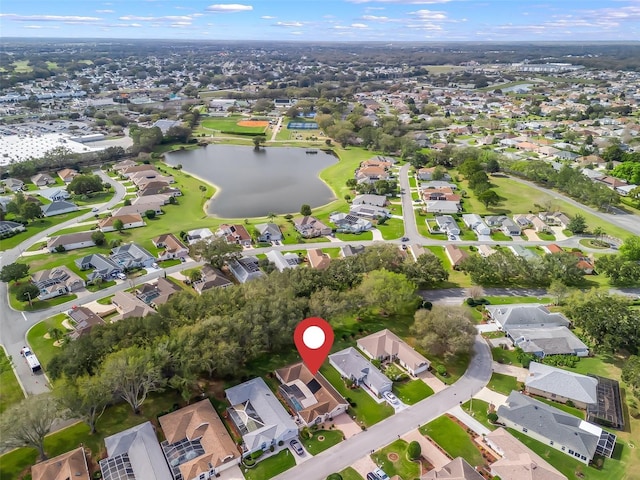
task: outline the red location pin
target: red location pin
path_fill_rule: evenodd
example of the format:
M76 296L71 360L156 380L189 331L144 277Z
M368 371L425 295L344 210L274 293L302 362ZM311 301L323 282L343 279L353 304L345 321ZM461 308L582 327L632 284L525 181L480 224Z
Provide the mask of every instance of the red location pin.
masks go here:
M314 376L328 355L333 344L334 338L334 333L332 328L328 322L321 318L316 317L313 317L302 320L297 326L294 332L294 342L301 357L304 363Z

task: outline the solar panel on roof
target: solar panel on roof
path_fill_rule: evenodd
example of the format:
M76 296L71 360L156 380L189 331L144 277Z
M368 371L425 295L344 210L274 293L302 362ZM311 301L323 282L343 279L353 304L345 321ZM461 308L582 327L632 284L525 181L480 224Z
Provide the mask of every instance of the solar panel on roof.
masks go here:
M313 379L307 383L307 386L311 392L311 393L315 395L315 393L321 389L322 387L316 379L315 378Z

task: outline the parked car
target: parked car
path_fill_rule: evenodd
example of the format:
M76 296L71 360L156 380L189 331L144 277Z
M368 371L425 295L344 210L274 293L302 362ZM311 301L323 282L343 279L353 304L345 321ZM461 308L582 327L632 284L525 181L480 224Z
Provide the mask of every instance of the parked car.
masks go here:
M94 213L99 211L100 210L96 207L95 207L90 211L94 212Z
M401 240L402 242L406 242L409 241L409 238L405 236L406 237L402 237Z
M454 235L449 235L449 240L456 240L456 236Z
M368 474L367 472L366 480L379 480L377 476L374 473L370 472Z
M400 404L399 400L392 392L388 391L383 393L383 397L391 404L394 405L398 405Z
M300 443L297 439L293 439L289 442L291 447L295 452L297 454L300 456L304 456L304 451L301 444Z
M388 476L382 469L378 468L373 471L373 472L379 480L389 480L389 478Z
M126 276L124 273L119 273L117 274L117 278L118 278L122 280L126 280L127 277Z
M156 268L155 269L159 268L158 264L157 263L153 263L152 266L152 268Z

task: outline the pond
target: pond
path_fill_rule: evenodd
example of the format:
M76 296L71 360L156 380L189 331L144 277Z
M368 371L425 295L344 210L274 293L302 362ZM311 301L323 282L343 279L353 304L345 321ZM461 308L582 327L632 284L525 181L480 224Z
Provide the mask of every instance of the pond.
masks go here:
M246 218L264 216L271 212L278 214L294 213L299 211L302 204L308 204L313 208L326 204L335 199L334 192L317 176L322 170L337 162L337 158L320 150L299 148L279 147L266 147L257 151L252 147L228 145L209 145L204 148L169 153L165 155L166 162L173 167L181 163L184 171L215 185L217 190L208 205L208 213L224 218Z

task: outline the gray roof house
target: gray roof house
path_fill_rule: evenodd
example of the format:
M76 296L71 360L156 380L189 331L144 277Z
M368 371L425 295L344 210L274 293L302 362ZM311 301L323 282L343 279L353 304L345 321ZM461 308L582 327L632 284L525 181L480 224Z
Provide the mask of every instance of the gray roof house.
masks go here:
M64 200L58 200L40 207L44 216L47 217L68 213L80 209L74 203Z
M531 362L529 368L529 374L525 380L525 388L528 393L538 395L556 401L564 403L570 400L574 403L576 407L585 409L588 405L597 403L598 399L597 395L598 379L594 377L579 374L569 371L536 362Z
M476 214L463 214L462 219L464 223L467 227L472 229L477 235L491 235L491 229L486 224L480 216Z
M278 225L274 223L264 223L255 225L255 229L259 232L258 242L264 242L281 241L283 238L282 233Z
M227 263L228 268L234 276L240 283L244 283L250 280L262 277L264 273L259 269L257 257L247 256L236 260L232 260Z
M290 253L282 254L282 252L274 250L269 250L266 254L267 259L275 265L276 269L280 272L284 271L286 269L294 268L298 266L299 260L299 256L294 253Z
M70 194L65 188L55 187L43 189L36 191L37 195L41 196L41 197L49 199L50 201L54 201L65 200L70 198Z
M305 216L301 217L293 218L294 225L297 231L305 238L311 238L328 235L332 233L332 229L321 222L314 217L310 216Z
M461 208L460 203L456 201L440 200L432 200L426 202L426 211L432 213L436 213L455 214L460 212Z
M518 327L522 328L538 326L563 326L568 327L570 324L569 320L560 313L552 313L544 306L540 304L514 304L510 305L499 305L495 306L489 305L486 308L492 318L498 325L501 329L505 330Z
M530 250L521 245L511 245L507 247L516 257L521 257L528 261L539 259L540 257Z
M512 340L515 346L520 348L527 353L532 353L541 358L547 355L557 355L561 354L576 355L580 357L585 357L589 355L589 350L586 344L585 344L566 327L559 326L559 327L547 326L549 327L520 328L511 328L507 331L508 335Z
M11 191L16 192L22 190L24 186L24 182L18 179L12 178L8 178L2 181L2 182L5 186L5 188Z
M116 263L125 269L132 268L144 268L151 267L154 262L155 264L155 257L142 247L134 243L124 244L113 249L110 258Z
M440 230L448 235L459 235L461 232L459 227L456 221L452 216L448 215L440 215L435 217L436 224L437 224Z
M258 377L226 390L225 394L231 406L227 411L231 419L241 434L243 439L244 455L261 449L265 450L272 445L276 445L280 441L287 441L297 436L298 432L298 426L262 378Z
M0 221L0 238L5 237L11 236L27 229L23 224L17 222L4 220L5 221Z
M390 212L388 209L371 205L362 204L356 205L352 204L350 207L350 214L367 219L374 219L378 217L388 218L390 216Z
M372 226L370 221L351 214L339 212L335 212L330 215L329 219L336 227L338 231L353 233L357 233L369 230Z
M384 207L388 202L387 197L383 195L367 194L361 194L363 195L358 195L351 201L352 205L369 205L379 207Z
M173 480L173 476L166 461L151 422L141 424L105 438L105 444L108 457L99 461L100 468L103 480Z
M353 346L328 356L330 364L335 367L342 377L348 378L357 384L365 387L371 391L376 395L380 395L385 392L391 390L392 386L392 381L381 372L370 362L363 357Z
M87 275L87 280L92 281L99 277L104 280L114 278L118 273L122 273L123 268L110 259L100 254L92 254L75 260L75 264L82 270L94 269L94 271Z
M528 436L554 448L588 465L596 455L611 457L616 443L616 436L593 424L587 422L577 417L515 391L512 391L505 404L499 407L497 411L499 422L510 428L524 433Z
M501 229L505 235L512 236L517 236L521 235L521 228L514 221L509 218L505 218L502 222Z

